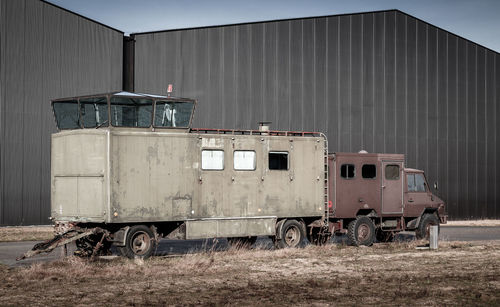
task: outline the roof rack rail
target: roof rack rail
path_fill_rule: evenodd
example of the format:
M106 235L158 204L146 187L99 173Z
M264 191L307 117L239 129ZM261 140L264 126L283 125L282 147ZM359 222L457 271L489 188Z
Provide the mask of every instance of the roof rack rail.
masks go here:
M322 136L321 132L316 132L294 131L269 131L253 130L231 129L218 129L196 128L191 128L189 133L210 134L220 134L243 135L255 135L278 136L293 136L316 137L320 137Z

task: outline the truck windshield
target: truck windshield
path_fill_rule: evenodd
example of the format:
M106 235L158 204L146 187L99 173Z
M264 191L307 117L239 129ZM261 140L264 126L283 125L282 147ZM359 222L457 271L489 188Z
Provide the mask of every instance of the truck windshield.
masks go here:
M78 104L77 100L69 100L65 101L58 101L53 103L53 108L56 120L57 125L59 129L76 129L81 128L80 125L79 115L78 108Z
M183 102L161 101L157 101L156 104L155 116L154 127L188 127L190 123L194 102Z
M111 122L113 126L132 127L150 127L152 119L152 100L139 98L115 97L111 97Z
M84 128L91 128L104 126L108 126L108 112L107 101L106 97L95 97L93 98L88 98L80 99L80 111Z

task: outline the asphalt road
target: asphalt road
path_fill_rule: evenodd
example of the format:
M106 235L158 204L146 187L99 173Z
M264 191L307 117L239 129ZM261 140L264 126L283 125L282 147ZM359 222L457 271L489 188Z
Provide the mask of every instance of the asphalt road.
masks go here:
M58 248L49 254L44 254L20 261L14 259L30 249L38 242L32 241L24 241L22 242L0 242L0 263L10 266L21 266L50 261L58 259L62 256L62 248ZM189 253L194 253L206 250L223 250L227 248L227 241L223 239L208 240L161 240L155 256L174 256ZM480 227L458 226L446 226L441 228L440 235L440 240L447 241L477 241L500 240L500 227ZM257 243L259 247L272 249L273 247L271 240L265 237L259 237ZM402 241L413 240L414 236L414 232L402 232L395 239ZM345 235L332 239L337 243L346 241ZM74 246L70 245L68 251L70 254L74 250Z

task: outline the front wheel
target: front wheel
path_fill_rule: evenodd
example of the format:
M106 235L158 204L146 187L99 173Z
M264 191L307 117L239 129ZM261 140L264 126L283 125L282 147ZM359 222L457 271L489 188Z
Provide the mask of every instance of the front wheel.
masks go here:
M280 235L281 239L275 240L275 247L280 248L298 247L305 237L304 231L304 227L301 223L296 220L288 220L282 225Z
M424 214L422 217L418 227L415 232L417 240L418 239L424 239L428 240L430 235L430 226L437 226L439 227L439 221L438 217L434 214ZM439 232L439 228L438 229L438 234Z
M148 258L153 255L157 247L157 243L154 232L148 227L144 225L136 225L131 227L127 234L126 242L124 247L120 247L119 250L122 255L132 259L135 258L140 258L144 259Z
M372 220L368 217L364 216L360 216L354 220L349 223L348 228L348 234L347 232L349 243L352 245L359 246L361 245L370 246L373 244L375 236L375 226Z

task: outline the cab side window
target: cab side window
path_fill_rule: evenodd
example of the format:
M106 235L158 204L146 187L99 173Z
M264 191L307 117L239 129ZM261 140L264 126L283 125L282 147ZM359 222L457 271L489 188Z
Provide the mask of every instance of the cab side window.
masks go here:
M420 174L407 174L407 178L408 192L426 192L424 175Z
M222 150L202 150L202 157L201 162L202 170L223 170L224 168L224 151Z

